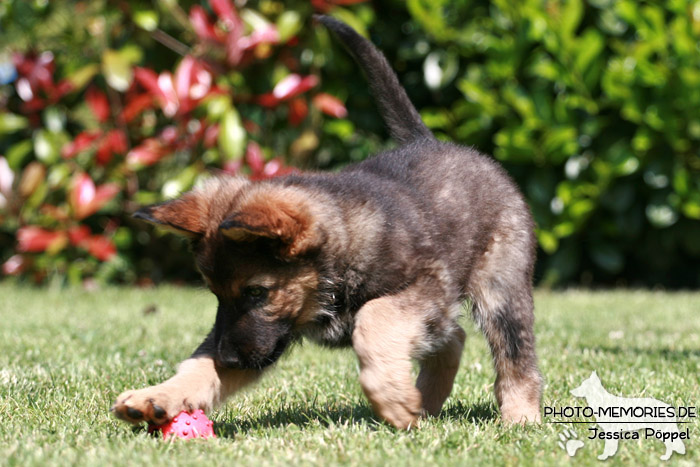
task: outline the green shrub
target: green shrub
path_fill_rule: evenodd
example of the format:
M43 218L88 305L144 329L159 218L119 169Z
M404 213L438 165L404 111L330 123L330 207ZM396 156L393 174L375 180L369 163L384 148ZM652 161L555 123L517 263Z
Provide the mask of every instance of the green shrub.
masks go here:
M537 234L542 253L537 276L545 285L566 282L700 286L700 73L700 4L682 1L650 2L601 0L460 2L411 0L407 4L416 22L434 44L425 50L424 70L432 75L436 106L423 107L422 114L433 130L447 138L475 146L494 155L514 175L527 196L538 224Z

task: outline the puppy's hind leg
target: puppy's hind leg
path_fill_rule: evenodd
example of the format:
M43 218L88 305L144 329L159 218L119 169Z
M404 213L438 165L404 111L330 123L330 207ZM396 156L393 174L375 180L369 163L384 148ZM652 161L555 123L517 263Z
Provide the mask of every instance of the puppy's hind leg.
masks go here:
M490 346L496 372L495 391L496 397L503 419L509 422L540 421L541 377L537 367L533 332L532 299L529 292L521 291L514 297L494 302L489 302L483 298L475 303L475 313Z
M531 258L525 254L529 249L527 244L501 243L496 239L485 255L480 268L473 273L470 289L474 302L473 315L485 335L491 349L496 373L495 392L503 419L508 422L540 421L541 377L537 367L534 331L534 308L531 281Z

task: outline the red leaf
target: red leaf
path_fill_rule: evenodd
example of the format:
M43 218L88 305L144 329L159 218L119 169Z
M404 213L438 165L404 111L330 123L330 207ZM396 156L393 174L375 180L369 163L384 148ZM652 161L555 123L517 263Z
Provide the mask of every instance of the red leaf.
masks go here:
M283 158L278 157L266 162L261 171L252 173L249 178L254 181L257 181L272 178L288 174L296 171L296 169L284 165Z
M74 157L79 153L89 148L95 140L99 138L102 134L101 131L89 132L88 130L83 132L79 133L73 141L65 144L62 149L61 153L63 158L70 159Z
M254 141L250 141L247 146L245 155L246 163L251 169L254 173L259 172L263 169L264 165L264 157L261 149L259 145Z
M86 173L80 173L74 178L69 195L69 203L76 219L82 219L93 214L103 207L106 203L115 197L120 191L119 185L115 183L109 183L96 187L92 179Z
M219 124L214 124L208 127L207 127L205 131L203 140L203 144L205 148L211 148L216 146L218 141L219 129Z
M44 52L39 55L29 54L25 55L19 54L14 54L13 59L19 76L15 84L16 90L21 99L27 103L25 109L29 111L36 111L42 109L48 102L37 95L42 91L50 100L54 101L63 94L69 90L70 86L68 82L64 80L59 87L54 86L53 75L55 69L54 58L52 52Z
M17 254L10 257L2 266L2 270L3 274L8 275L17 275L23 272L27 265L27 261L25 257L21 255Z
M188 113L203 99L213 93L221 92L213 84L212 74L199 62L192 56L186 55L178 66L174 75L167 71L157 75L152 70L136 67L134 73L135 78L158 102L166 116L171 117ZM130 109L128 117L132 118L133 109Z
M81 219L92 213L91 206L95 198L96 187L92 179L86 173L82 173L76 175L73 181L69 195L69 203L76 218Z
M311 0L311 3L314 8L322 12L326 12L331 9L332 5L327 1L325 0Z
M280 100L288 100L312 88L318 84L318 78L314 75L309 75L302 78L299 74L292 73L281 80L274 88L272 93L274 97Z
M264 107L270 108L274 108L280 104L281 100L274 96L273 93L267 93L257 97L256 102L260 105Z
M150 95L145 93L136 96L129 100L126 104L122 113L122 117L125 123L129 123L130 122L153 104L153 97Z
M75 246L81 245L91 234L90 228L85 225L80 225L72 227L68 230L68 236L71 244Z
M260 126L258 124L251 120L243 118L243 126L247 133L252 134L260 134L262 130Z
M22 77L17 80L15 84L17 94L22 100L28 102L34 99L34 91L32 88L31 84L27 78Z
M108 98L104 93L94 86L92 86L85 92L85 100L95 116L100 123L104 123L109 119L110 113L110 108Z
M210 5L217 16L222 22L227 33L226 38L227 60L230 65L237 65L241 60L243 52L239 42L243 34L243 23L238 15L232 2L228 0L210 0Z
M140 67L134 67L134 78L147 90L155 94L159 94L161 93L160 89L158 85L158 76L155 71L146 68Z
M200 40L220 41L221 38L214 26L210 21L204 9L199 5L195 5L190 9L189 18L195 32Z
M18 250L22 252L42 252L52 248L61 249L61 243L66 240L65 232L59 232L51 231L35 226L27 226L19 228L16 234L18 242Z
M128 166L133 169L137 169L144 166L150 166L157 162L166 155L167 148L162 145L162 143L155 138L149 138L145 140L138 146L134 148L127 154L126 161Z
M227 60L230 65L237 65L242 61L244 50L242 49L240 41L243 36L243 24L240 22L231 29L226 38L226 44Z
M228 21L234 23L240 20L236 12L233 4L228 0L210 0L210 4L212 8L218 17L225 22Z
M134 67L134 78L148 91L152 94L159 103L166 116L172 117L176 113L178 106L177 97L174 90L172 82L172 76L169 72L165 72L158 75L152 70L146 68Z
M177 113L179 105L177 94L173 82L173 75L167 71L162 73L158 77L159 94L158 95L162 109L165 115L169 117L173 117Z
M255 181L267 179L285 175L296 171L296 169L284 165L284 161L279 157L271 160L266 163L262 171L256 174L253 174L250 178Z
M298 126L306 117L308 113L308 106L304 98L294 98L289 103L289 110L288 119L289 123L293 126Z
M273 25L269 25L263 29L255 30L248 36L239 38L238 43L239 47L244 50L248 50L253 48L262 43L275 44L279 42L279 34L277 28Z
M264 168L263 173L265 178L273 177L279 174L283 169L283 161L279 158L275 158L267 163Z
M31 70L31 66L30 62L29 57L20 53L13 53L12 60L19 75L24 75L28 74Z
M161 132L158 137L161 142L166 145L173 145L177 142L178 136L178 130L174 125L169 125L164 128Z
M176 71L173 81L178 106L177 113L184 114L190 111L204 98L209 95L212 89L212 75L199 63L192 56L187 55L180 63ZM159 85L162 80L159 79Z
M40 54L39 55L34 62L34 65L30 74L30 80L35 81L42 89L47 89L53 86L53 75L55 68L54 56L52 52L47 51Z
M121 190L120 186L116 183L107 183L102 185L101 185L96 188L94 200L92 206L94 213L100 209L107 203L113 199Z
M31 100L31 101L23 103L21 108L23 113L29 113L36 112L41 110L48 104L46 100L36 97Z
M347 116L347 110L341 100L327 93L318 93L312 100L313 105L326 114L338 118L343 118Z
M15 175L4 156L0 156L0 195L5 195L3 196L8 197L12 194L12 189L15 178ZM1 209L4 206L0 206Z
M116 247L112 241L106 237L101 235L95 235L88 238L84 243L89 253L100 261L108 261L117 253Z
M225 162L222 168L223 171L232 175L234 175L238 174L242 165L242 159L238 159L234 160L229 160Z
M280 100L290 97L300 86L302 79L301 75L294 73L288 75L278 82L275 86L273 90L273 96Z
M113 129L107 134L106 138L109 142L111 150L114 154L122 154L126 152L128 148L128 144L127 137L124 131L119 129Z
M26 112L34 112L42 109L47 105L57 102L62 96L71 91L73 87L68 79L61 80L58 84L54 84L53 74L55 70L54 55L50 52L44 52L39 55L32 54L22 55L16 53L13 57L18 74L18 78L15 83L16 90L21 99L26 102L21 109Z
M67 78L58 82L56 86L50 94L52 101L56 102L62 97L73 90L73 85Z
M112 151L110 143L107 138L103 138L100 142L96 151L96 161L98 165L103 166L107 165L111 161L112 157Z
M193 73L196 62L191 55L187 55L182 59L177 68L174 77L174 87L176 95L180 103L189 98L189 93L193 80Z
M220 89L214 89L213 85L213 79L211 74L200 62L196 62L192 70L192 83L187 92L187 96L194 101L198 102L209 95L210 93L214 92L221 93Z

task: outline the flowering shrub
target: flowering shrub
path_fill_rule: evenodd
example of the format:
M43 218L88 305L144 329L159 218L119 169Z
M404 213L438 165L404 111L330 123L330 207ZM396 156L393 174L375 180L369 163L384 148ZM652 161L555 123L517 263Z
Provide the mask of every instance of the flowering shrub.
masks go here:
M52 277L77 282L90 278L117 281L145 280L149 277L191 278L191 266L178 275L183 244L130 221L129 214L136 206L177 196L214 171L245 175L258 180L289 173L292 157L305 157L319 145L324 119L342 119L348 114L341 99L322 91L317 63L299 57L311 54L315 32L301 29L314 9L328 11L347 1L296 2L303 8L285 10L281 4L267 4L266 11L238 7L230 0L212 0L187 4L163 1L159 10L139 9L135 3L116 7L102 2L38 2L31 6L17 0L5 6L3 22L12 33L12 22L33 14L36 29L18 31L9 53L0 57L0 206L2 274L31 276L37 283ZM74 24L64 27L90 32L76 43L64 44L60 32L41 40L44 27L54 18L68 16ZM271 138L265 133L284 127L284 137ZM22 38L38 36L37 44L22 45ZM71 51L71 56L60 53L63 45ZM76 55L85 48L85 56Z

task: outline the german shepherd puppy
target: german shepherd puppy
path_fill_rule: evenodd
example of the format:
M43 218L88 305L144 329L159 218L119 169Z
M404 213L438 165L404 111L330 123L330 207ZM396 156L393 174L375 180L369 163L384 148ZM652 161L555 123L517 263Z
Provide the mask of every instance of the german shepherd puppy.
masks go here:
M533 330L532 276L535 251L532 215L514 183L497 163L472 149L437 141L421 120L383 54L346 24L325 15L316 18L337 35L365 72L382 115L399 147L335 173L304 173L253 183L241 178L218 178L174 200L140 209L134 217L171 229L190 238L198 269L219 303L214 327L190 358L180 364L177 374L162 384L121 394L112 409L116 416L129 422L163 423L183 410L210 409L243 386L255 380L302 336L329 347L352 346L360 360L360 383L375 412L394 427L411 428L422 414L437 415L451 391L466 335L457 323L463 301L472 300L472 314L489 342L496 370L495 393L504 421L513 422L540 420L541 377L537 368ZM412 358L421 362L417 383L411 377Z

